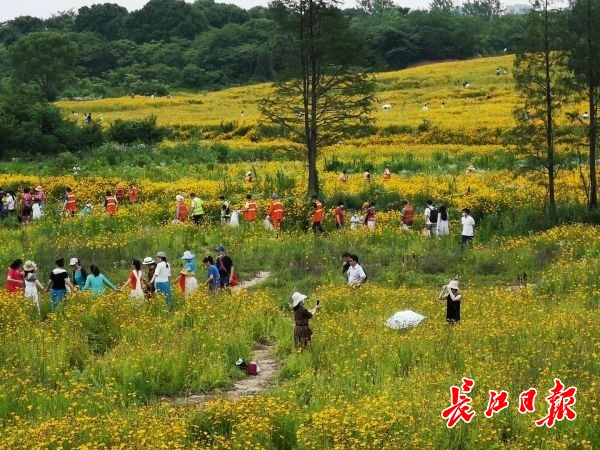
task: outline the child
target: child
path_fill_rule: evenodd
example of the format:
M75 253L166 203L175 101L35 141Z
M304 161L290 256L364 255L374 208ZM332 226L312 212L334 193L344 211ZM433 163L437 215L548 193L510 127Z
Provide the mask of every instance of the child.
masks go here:
M41 203L39 198L35 198L32 207L32 219L34 220L38 220L41 218L42 214Z
M350 229L353 230L357 228L362 222L362 219L357 210L355 210L351 217L350 222Z

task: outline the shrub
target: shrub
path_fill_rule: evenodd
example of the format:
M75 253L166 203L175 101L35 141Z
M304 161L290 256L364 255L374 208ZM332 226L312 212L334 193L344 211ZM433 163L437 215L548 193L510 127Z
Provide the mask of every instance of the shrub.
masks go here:
M168 137L172 134L171 128L157 125L156 121L157 117L153 115L143 120L122 120L118 119L109 127L108 134L109 139L121 144L130 144L134 142L141 142L149 144L157 143Z

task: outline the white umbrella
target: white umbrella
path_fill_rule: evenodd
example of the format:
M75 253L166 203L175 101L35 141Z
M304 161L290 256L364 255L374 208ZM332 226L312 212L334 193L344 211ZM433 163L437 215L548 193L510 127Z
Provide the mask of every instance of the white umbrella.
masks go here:
M410 310L406 310L404 311L398 311L392 316L386 320L386 326L395 330L418 326L417 325L426 317Z

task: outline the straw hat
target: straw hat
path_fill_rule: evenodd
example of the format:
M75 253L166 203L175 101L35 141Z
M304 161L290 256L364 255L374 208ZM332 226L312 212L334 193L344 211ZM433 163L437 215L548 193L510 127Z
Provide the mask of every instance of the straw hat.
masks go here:
M196 255L192 253L188 250L186 250L181 258L183 260L189 260L194 259Z
M252 171L248 171L246 174L246 176L248 176L252 175Z
M294 292L292 295L292 307L294 308L304 301L309 297L305 295L298 292Z
M459 288L458 281L454 279L450 281L447 286L450 289L454 289L459 290Z
M37 270L37 268L36 264L32 261L28 260L23 265L23 269L26 271L33 271Z
M152 257L145 257L143 260L142 264L144 265L148 265L156 263Z
M43 187L39 185L35 188L35 191L40 192L44 189L41 188Z
M175 197L177 201L183 201L184 199L184 197L182 195L178 194L179 195L175 195L177 196Z

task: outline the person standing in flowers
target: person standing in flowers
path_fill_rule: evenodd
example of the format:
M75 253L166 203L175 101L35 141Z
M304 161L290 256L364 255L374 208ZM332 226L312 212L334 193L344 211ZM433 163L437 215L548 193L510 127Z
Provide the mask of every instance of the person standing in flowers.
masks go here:
M24 224L25 223L31 220L32 215L33 197L30 192L30 188L25 188L23 194L21 198L21 216Z
M387 164L384 169L383 175L384 181L389 181L391 178L391 171L389 166Z
M76 210L76 197L71 188L67 187L64 197L64 201L62 209L62 213L69 216L74 217Z
M104 207L106 212L111 216L116 214L117 203L117 199L113 196L110 190L106 190L106 195L104 201Z
M221 288L219 271L215 265L213 260L211 256L208 256L203 259L204 264L207 269L207 279L205 283L208 287L210 291L215 291Z
M45 206L46 200L46 196L41 185L38 185L35 189L34 198L39 200L40 207L43 212Z
M292 306L294 313L295 328L294 329L294 346L297 348L306 348L310 346L313 333L309 326L309 321L316 313L320 306L318 299L316 306L311 310L307 310L304 305L308 297L308 296L295 291L292 295Z
M175 220L180 222L183 223L187 221L188 217L188 211L187 206L185 203L184 198L182 195L178 194L177 196L176 194L176 213Z
M121 186L117 186L115 190L115 194L116 202L120 205L124 204L125 192L123 187Z
M246 202L242 210L243 215L243 219L253 225L256 219L257 215L257 204L249 193L246 197Z
M88 275L85 269L81 265L80 260L74 257L70 259L69 265L73 268L73 281L75 285L81 290L85 285Z
M147 276L143 281L145 286L144 291L147 298L149 298L154 294L155 290L155 286L147 280L151 280L153 278L157 265L152 257L145 257L142 264L148 267Z
M215 249L218 253L216 264L220 277L220 281L221 287L238 284L235 281L237 278L234 265L232 259L225 253L225 249L223 246L219 246Z
M370 203L366 201L363 205L365 212L364 222L367 226L370 231L374 231L376 224L376 212L374 207L375 203L373 202Z
M347 170L343 170L341 174L339 179L341 183L347 183L349 178L349 175Z
M6 286L8 293L14 293L18 291L22 291L24 287L24 280L23 261L20 259L15 259L10 265L8 270Z
M446 300L447 307L446 314L446 322L452 325L460 323L460 303L462 296L460 293L458 282L456 279L452 279L448 284L443 286L439 296L439 300Z
M366 170L363 174L363 179L365 183L370 183L371 181L371 175L369 171L370 170Z
M128 278L118 290L123 290L129 283L130 291L130 296L133 301L139 302L144 299L144 291L143 287L144 281L143 273L141 269L141 263L139 259L134 259L131 265L131 269L132 269Z
M336 227L336 229L340 231L344 229L345 217L344 204L340 201L334 211L334 215Z
M158 252L156 256L159 260L150 283L154 283L156 292L163 294L169 311L173 311L173 303L171 289L169 280L171 276L171 269L169 264L167 261L167 255L163 252Z
M313 209L311 214L312 226L313 231L316 235L317 231L323 234L324 230L322 224L324 217L323 204L318 200L316 196L313 195L311 198L311 202Z
M426 203L426 207L424 211L424 219L425 227L430 237L435 237L437 228L438 215L438 211L430 198Z
M195 258L196 255L192 253L188 250L186 250L181 258L181 259L185 261L185 265L180 272L177 281L179 284L181 291L186 297L188 296L197 290L198 284L195 275L195 271L196 267Z
M76 290L69 278L67 271L64 268L64 259L61 258L55 261L55 268L51 271L50 279L44 291L50 291L51 311L54 311L65 298L67 291L67 287L72 291Z
M137 203L138 201L138 192L136 187L133 183L129 183L128 188L128 197L129 203Z
M203 202L194 192L190 193L191 203L191 212L192 220L194 224L198 225L202 222L204 213L203 206Z
M462 223L461 244L461 250L464 250L465 246L470 243L471 247L473 245L472 243L474 232L475 220L470 215L470 211L467 207L462 210L461 225Z
M271 203L267 217L272 224L275 231L280 232L281 222L284 217L284 207L282 203L279 198L278 194L273 194L271 197Z
M442 204L439 209L438 219L437 223L436 232L438 236L445 236L449 235L449 218L446 206Z
M359 262L357 255L350 255L349 260L349 264L350 266L346 272L348 280L348 285L353 287L357 287L366 282L367 276Z
M109 287L114 291L118 291L120 290L101 273L99 267L93 264L90 267L90 274L86 279L85 286L81 289L82 291L91 290L91 296L101 296L104 292L105 286Z
M41 312L39 300L39 291L43 291L44 287L40 282L35 273L37 267L34 262L29 260L24 263L23 267L24 271L24 287L25 285L24 294L25 298L31 301L36 307L39 313Z
M230 203L226 198L226 197L222 195L219 198L221 202L220 211L220 215L221 223L228 223L230 222L231 214Z
M247 171L245 175L244 182L247 184L252 184L254 180L252 171Z
M412 229L413 222L414 218L414 208L410 205L408 201L404 200L401 204L402 208L401 210L402 214L402 218L401 220L403 229L408 230Z
M358 210L355 210L352 215L350 219L350 229L353 230L357 229L363 222L363 219L360 214Z

